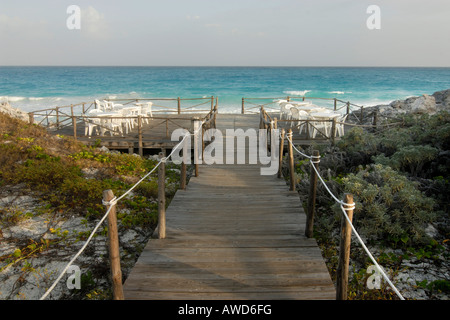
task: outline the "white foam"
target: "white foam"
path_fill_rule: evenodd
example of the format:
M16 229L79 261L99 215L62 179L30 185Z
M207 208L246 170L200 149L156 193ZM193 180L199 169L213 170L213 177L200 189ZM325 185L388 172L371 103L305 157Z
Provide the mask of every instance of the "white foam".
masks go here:
M346 93L347 92L342 91L332 91L327 93L333 94L337 94L341 95ZM347 93L351 93L352 92L348 92Z
M309 92L311 92L311 90L306 90L302 91L284 91L283 93L294 96L304 96Z
M21 101L26 99L26 97L9 96L0 96L0 101L15 102Z

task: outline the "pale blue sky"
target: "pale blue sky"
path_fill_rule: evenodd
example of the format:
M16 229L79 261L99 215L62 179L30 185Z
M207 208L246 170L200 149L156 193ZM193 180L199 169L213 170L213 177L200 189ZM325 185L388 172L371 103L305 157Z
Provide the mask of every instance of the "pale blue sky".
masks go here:
M450 1L446 0L226 0L170 0L158 1L130 0L126 1L104 0L20 0L16 1L0 0L0 65L114 65L237 66L449 66L450 38ZM70 15L66 13L68 5L77 5L82 9L80 30L69 30L65 24ZM365 24L370 15L366 11L369 5L378 5L381 10L381 30L369 30Z

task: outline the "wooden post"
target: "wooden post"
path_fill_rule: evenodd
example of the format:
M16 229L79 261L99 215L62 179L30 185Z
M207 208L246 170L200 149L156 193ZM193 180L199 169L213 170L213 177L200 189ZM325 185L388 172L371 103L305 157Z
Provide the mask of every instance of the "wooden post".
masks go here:
M34 123L34 114L35 113L31 112L29 114L29 122L32 126Z
M138 142L139 154L142 158L143 154L143 144L142 127L142 117L140 114L138 117Z
M214 118L214 123L213 127L216 128L216 119L218 111L218 97L216 97L215 111Z
M346 110L347 108L346 112L348 112L345 114L349 114L350 112L350 102L347 102L347 107Z
M169 130L168 119L166 119L166 124L165 122L166 130L166 137L168 140L169 136Z
M74 139L77 140L77 124L76 117L74 116L72 116L73 131Z
M350 253L351 237L352 231L351 226L345 217L342 214L341 229L340 249L339 256L339 260L337 270L336 298L338 300L347 300L347 296L349 263ZM352 222L353 216L353 209L349 206L345 206L347 215L351 223ZM353 204L353 194L345 194L344 203L349 204Z
M214 96L211 96L211 110L214 110Z
M116 208L115 204L112 204L110 211L108 215L108 224L109 246L109 256L110 260L111 274L113 286L113 300L124 300L124 297L122 283L122 275L120 263L120 255L118 234L117 221ZM108 202L115 198L112 190L105 190L103 193L103 199ZM107 206L108 211L110 206Z
M198 117L193 117L195 118L192 118L193 123L194 143L194 157L195 173L195 177L198 177L199 173L199 160L200 162L199 155L199 136L200 122Z
M330 136L331 140L332 146L335 146L336 130L336 118L333 118L332 121L331 134L331 138Z
M375 132L377 128L378 114L379 113L375 110L373 113L373 132Z
M279 149L280 150L279 155L279 163L278 178L281 178L282 176L282 165L283 159L284 145L285 131L283 128L281 131L281 139Z
M241 114L245 114L245 98L242 98L242 101Z
M338 99L334 98L334 111L336 111L337 107L337 100Z
M295 185L295 178L294 165L293 146L293 140L292 129L289 129L288 132L288 136L290 140L292 143L289 142L289 161L290 181L290 191L294 191L296 190Z
M181 114L181 102L180 97L177 98L178 106L177 104L178 114Z
M58 130L60 126L59 121L59 107L56 107L56 124Z
M157 226L158 231L157 236L158 234L158 239L164 239L166 236L166 226L165 207L166 203L165 192L165 163L162 161L158 168L158 228ZM160 152L159 155L160 161L164 157L164 153Z
M186 182L187 168L184 159L181 165L181 174L180 185L180 189L185 190L186 190Z
M308 201L308 208L306 225L305 230L305 236L312 239L313 235L314 217L315 212L316 194L318 177L316 172L312 165L318 170L318 165L320 161L320 154L318 150L313 150L312 162L310 172L310 185Z

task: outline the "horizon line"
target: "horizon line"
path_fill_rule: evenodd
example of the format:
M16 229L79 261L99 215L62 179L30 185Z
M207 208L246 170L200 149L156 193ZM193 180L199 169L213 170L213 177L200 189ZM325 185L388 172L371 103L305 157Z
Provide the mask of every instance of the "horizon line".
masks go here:
M353 66L349 65L348 66L330 65L304 66L282 65L253 65L209 65L0 65L0 67L143 67L156 68L160 67L171 68L169 67L178 68L243 68L450 68L450 66L388 66L390 65L382 66L361 66L357 65Z

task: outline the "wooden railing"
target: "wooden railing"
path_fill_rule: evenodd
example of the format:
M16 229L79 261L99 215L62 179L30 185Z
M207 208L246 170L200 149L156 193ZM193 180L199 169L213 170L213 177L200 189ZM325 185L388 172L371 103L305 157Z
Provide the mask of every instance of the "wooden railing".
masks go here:
M155 113L163 117L168 114L177 114L202 113L211 111L218 102L216 97L211 96L204 98L181 98L171 99L161 98L125 99L103 99L100 101L108 101L126 106L137 103L148 102L152 102L152 113ZM91 110L96 108L96 104L94 100L93 102L84 102L76 104L64 106L60 106L34 111L29 113L29 122L33 124L38 124L51 129L59 129L73 125L72 120L73 116L80 117L86 114Z
M369 107L367 107L355 104L335 98L307 97L295 97L285 96L287 97L263 98L242 98L241 114L246 114L259 113L260 108L264 107L267 112L280 112L278 101L283 100L290 102L294 102L314 100L321 100L321 107L323 107L347 115L353 119L356 123L361 124L365 122L364 115L364 109ZM376 125L377 120L377 116L376 112L372 112L366 115L366 117L370 117Z

